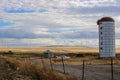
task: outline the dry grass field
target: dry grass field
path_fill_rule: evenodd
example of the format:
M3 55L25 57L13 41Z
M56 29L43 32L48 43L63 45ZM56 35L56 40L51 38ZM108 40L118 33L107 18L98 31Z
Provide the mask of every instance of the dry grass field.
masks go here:
M55 53L72 53L85 52L98 52L98 49L96 48L80 47L40 47L26 48L13 48L5 47L7 48L3 47L0 47L0 51L2 52L3 51L9 51L10 50L14 52L36 52L34 53L38 52L36 53L41 53L47 50L49 50Z
M93 80L111 80L109 79L111 75L110 74L110 59L100 59L98 56L98 48L82 47L43 47L25 48L5 48L1 47L0 50L0 52L7 52L11 50L14 53L24 53L28 55L0 55L3 57L0 57L10 61L10 66L12 61L16 66L20 68L16 68L24 73L23 74L27 75L25 74L32 73L28 75L32 75L33 78L38 78L38 80L39 80L39 77L37 77L42 75L43 79L46 80L48 79L48 77L52 79L50 80L76 80L78 79L68 76L71 75L76 77L78 78L82 78L82 68L83 60L85 60L86 73L85 77L87 78L86 80L92 79ZM69 54L70 56L72 55L68 53L76 54L75 55L78 53L84 53L82 54L90 53L83 57L72 56L70 59L66 60L64 60L65 65L66 73L70 75L66 75L65 75L58 72L57 71L63 72L62 64L62 60L55 62L53 57L52 60L52 61L55 72L51 74L51 70L49 69L47 73L43 73L46 72L41 67L41 66L43 67L42 59L44 63L44 67L50 68L50 59L42 58L40 57L43 52L47 50L49 50L53 52L54 53L59 54L61 53L66 55ZM117 76L114 78L117 80L119 80L119 75L120 67L119 69L120 61L120 55L118 55L117 58L114 59L114 66L116 69L114 70L115 74L113 75ZM29 53L32 53L32 54L37 53L41 55L39 56L31 56L31 54L29 56ZM120 54L120 49L116 49L116 53L119 54ZM25 78L31 78L31 76L29 76ZM60 77L66 78L64 79L60 79ZM53 77L54 75L55 79L54 79L50 77ZM56 74L60 76L56 77ZM96 75L96 77L90 77L93 76ZM12 66L14 69L13 63ZM33 80L31 79L26 79L29 80ZM103 71L100 70L102 69ZM43 74L40 73L42 72ZM109 75L104 75L107 74ZM21 76L23 77L25 76ZM100 77L101 75L101 79ZM28 64L29 63L31 64ZM106 74L103 74L104 73ZM52 76L49 76L50 75Z
M25 53L42 53L47 50L49 50L55 53L98 53L99 52L98 48L82 47L40 47L26 48L14 48L4 47L0 47L0 52L5 52L10 51L10 50L14 52ZM120 53L120 49L116 49L116 53Z
M0 68L0 72L4 74L0 74L0 80L79 80L75 77L71 76L70 75L61 73L62 72L54 71L54 72L50 70L50 69L46 67L46 68L44 67L40 64L35 64L37 65L32 64L28 61L24 60L19 60L15 57L5 56L0 55L0 64L1 64ZM9 69L9 73L8 71Z

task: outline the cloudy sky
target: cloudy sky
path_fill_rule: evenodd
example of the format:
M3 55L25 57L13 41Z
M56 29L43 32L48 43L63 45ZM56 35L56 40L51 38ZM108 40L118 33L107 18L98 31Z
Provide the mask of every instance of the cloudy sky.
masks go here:
M27 47L40 46L59 45L70 45L74 46L75 45L95 47L98 47L98 27L96 23L96 21L102 17L107 16L113 17L115 19L116 31L116 47L120 47L120 0L0 0L0 46L20 47Z

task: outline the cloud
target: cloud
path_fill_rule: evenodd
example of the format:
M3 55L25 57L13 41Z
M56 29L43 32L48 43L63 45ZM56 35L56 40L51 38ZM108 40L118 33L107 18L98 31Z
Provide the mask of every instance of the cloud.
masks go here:
M56 13L51 13L47 12L49 13L39 13L21 14L16 13L7 15L8 14L2 14L3 18L14 23L14 25L12 26L1 28L0 29L0 37L3 38L13 38L20 39L24 38L28 39L37 38L67 38L86 38L89 33L91 34L91 37L90 36L90 35L88 36L89 38L92 38L92 35L97 28L96 25L96 23L92 22L92 20L91 19L87 19L79 16L69 15ZM72 35L72 34L76 34L77 35ZM90 31L86 30L89 29ZM95 38L94 35L93 37ZM87 21L87 25L86 23Z
M48 39L21 39L7 38L2 38L1 40L0 38L0 42L3 42L1 43L0 44L0 46L9 47L28 47L41 46L45 46L49 45L50 41L51 43L52 41Z
M74 46L76 45L77 46L81 46L79 45L83 46L94 47L99 47L99 43L98 39L54 39L46 38L40 39L42 38L34 39L18 39L6 38L2 38L4 39L0 39L0 42L3 42L1 43L0 44L2 46L9 47L13 46L11 47L33 47L37 46L35 47L39 46L43 46L56 45L65 45L70 46L68 45L72 46L70 45ZM116 48L119 48L120 46L120 40L116 40Z
M81 8L86 7L90 7L101 6L99 7L104 6L102 7L107 6L116 6L119 1L115 0L83 0L85 1L77 0L31 0L33 1L29 0L1 0L0 3L1 1L1 5L3 8L7 8L9 9L13 8L17 10L18 9L23 9L34 10L39 11L37 10L45 9L49 11L56 11L57 9L57 12L62 11L62 12L68 8L74 7L75 8L79 7L79 8L83 7Z
M73 31L61 33L59 36L61 39L94 39L98 38L98 32L96 31L90 31L87 30L83 31Z
M110 16L114 18L116 22L116 39L119 40L119 29L120 21L119 17L120 11L119 0L0 0L0 18L2 18L2 19L1 23L3 20L5 24L9 23L13 23L12 25L8 25L5 27L0 27L0 39L5 40L6 40L7 44L8 45L25 46L29 45L33 46L58 44L63 45L63 44L68 45L87 45L88 41L90 46L98 46L97 40L98 38L98 27L96 23L97 20L104 16ZM91 43L96 42L93 44Z
M74 7L68 10L68 13L72 12L72 14L79 14L77 13L82 14L87 14L85 15L90 14L96 14L109 15L119 15L120 11L120 6L104 6L102 7L91 7L87 8L89 7L85 8L81 8L77 7L79 8L74 8Z
M43 14L38 14L34 13L36 14L12 14L5 16L4 15L4 19L6 19L15 23L15 25L13 26L8 27L0 28L0 37L3 38L12 38L16 40L20 39L20 40L24 39L28 40L28 43L26 43L22 42L21 41L21 45L19 44L18 46L22 46L23 43L24 43L24 46L29 44L33 41L37 43L37 41L40 42L39 45L47 45L47 43L42 43L41 39L42 40L44 41L44 38L47 38L46 41L52 38L52 40L55 42L50 44L52 45L53 44L60 44L60 45L64 44L64 42L70 39L77 39L81 41L81 39L83 39L81 43L76 40L77 41L72 40L67 42L74 42L70 44L72 45L79 45L77 44L81 45L82 42L85 42L83 40L87 39L85 40L92 42L91 38L92 39L94 39L98 38L98 33L97 28L96 19L92 18L92 16L90 16L87 20L87 17L82 16L66 15L65 14L63 15L58 16L59 14L54 15L49 13ZM39 44L32 43L31 46L33 45L33 46L37 45L36 46ZM60 40L56 40L58 37ZM17 43L12 44L15 45L17 45ZM62 39L63 39L65 40L62 41ZM67 43L65 43L65 44L69 44ZM80 21L79 19L80 17ZM84 43L83 45L85 45ZM96 45L95 43L94 45Z

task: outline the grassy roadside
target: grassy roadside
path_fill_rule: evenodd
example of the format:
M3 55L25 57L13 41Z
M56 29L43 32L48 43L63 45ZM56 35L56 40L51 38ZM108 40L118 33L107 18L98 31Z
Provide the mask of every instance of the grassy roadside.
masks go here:
M17 58L13 58L6 56L0 56L0 59L4 59L6 61L6 65L7 63L11 69L19 75L15 76L14 77L14 78L17 77L18 79L18 80L79 80L77 78L67 75L61 73L56 71L53 72L49 69L45 68L40 65L35 65L28 63L30 62L25 61L21 61L16 59ZM13 80L17 80L17 79L13 79ZM23 79L20 79L21 78Z

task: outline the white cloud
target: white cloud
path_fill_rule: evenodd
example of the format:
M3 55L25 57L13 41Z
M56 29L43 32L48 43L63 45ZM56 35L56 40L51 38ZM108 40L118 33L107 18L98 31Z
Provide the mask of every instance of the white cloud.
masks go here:
M40 44L51 45L55 43L53 39L47 38L42 38L44 39L39 38L37 39L22 39L20 40L24 43L31 44Z
M117 16L116 19L119 23L120 21L120 16Z
M14 25L0 28L0 31L4 33L5 31L6 33L6 37L0 37L5 39L8 45L14 44L15 45L25 45L29 44L34 45L50 45L55 44L55 45L59 44L61 45L66 44L73 45L77 45L81 44L82 45L86 45L86 43L90 43L87 45L97 46L97 42L99 42L95 39L97 34L97 26L96 21L102 17L105 16L113 16L114 19L115 17L116 23L116 33L119 34L119 21L120 23L119 12L120 14L119 10L115 10L118 11L118 12L112 11L114 9L119 6L118 4L119 0L0 0L0 18L4 19L5 21L14 23ZM35 12L31 13L8 13L3 10L5 9L9 10L13 8L17 10L20 9L31 10L35 10ZM39 12L40 9L47 10L46 12ZM113 6L115 7L111 10L111 8L109 9L108 10L109 6ZM86 37L87 36L91 37L89 39L85 39ZM100 7L100 11L95 9L99 9ZM74 38L73 41L70 39ZM103 9L106 7L107 7L105 10ZM96 42L93 44L91 43ZM60 40L57 39L59 38Z
M78 0L2 0L0 1L1 5L0 6L4 8L11 9L11 8L18 9L22 8L23 9L30 9L35 10L46 9L52 11L54 11L54 9L60 9L56 11L60 12L58 11L61 10L62 10L73 7L87 7L102 6L116 6L117 2L117 0L86 0L82 1Z
M2 46L9 47L13 46L11 47L19 47L17 46L22 47L29 47L38 46L42 46L57 45L69 45L76 46L74 45L81 46L95 47L99 47L99 43L98 39L54 39L46 38L40 39L42 38L36 39L17 39L7 38L3 38L5 39L0 39L0 42L3 42L1 43L0 44ZM119 48L120 46L120 40L116 40L116 48Z

